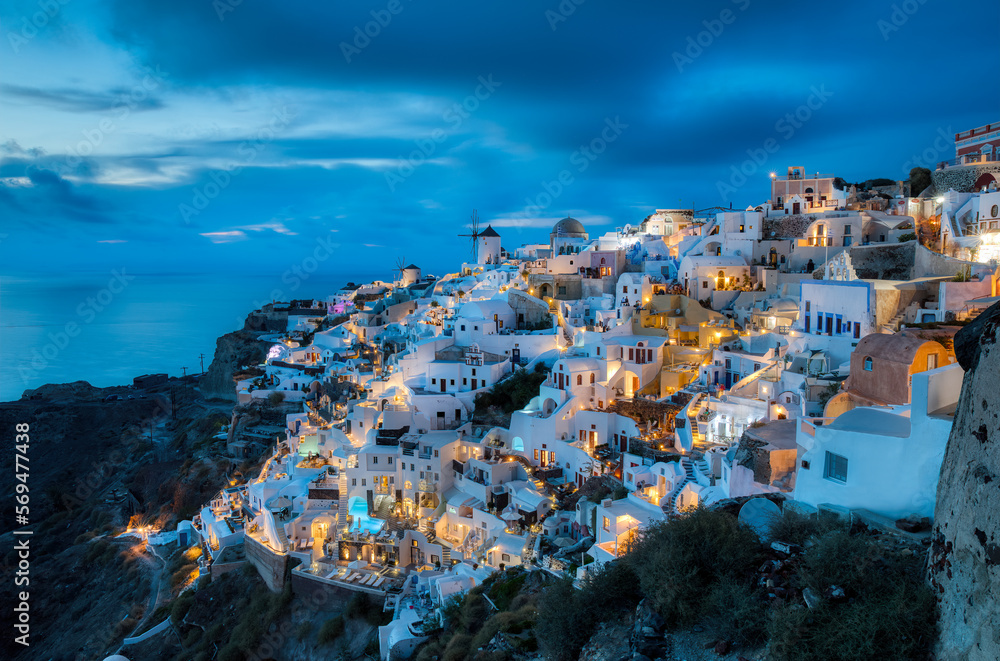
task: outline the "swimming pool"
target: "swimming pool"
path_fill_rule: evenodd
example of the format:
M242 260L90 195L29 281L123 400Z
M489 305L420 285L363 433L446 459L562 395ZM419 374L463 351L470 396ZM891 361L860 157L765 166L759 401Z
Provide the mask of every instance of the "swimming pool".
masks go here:
M352 518L351 531L369 532L374 534L379 532L385 524L385 521L368 515L366 500L360 497L353 497L349 499L348 513Z

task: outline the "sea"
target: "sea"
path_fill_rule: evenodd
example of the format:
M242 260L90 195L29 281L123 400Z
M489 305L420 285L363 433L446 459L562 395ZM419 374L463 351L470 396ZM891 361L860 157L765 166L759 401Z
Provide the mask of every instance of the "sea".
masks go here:
M63 383L82 380L101 387L130 384L136 375L161 372L174 376L197 373L210 366L218 336L240 329L247 314L272 300L316 298L324 300L351 280L358 283L391 278L391 273L317 273L302 279L286 274L177 274L117 272L110 271L73 276L0 276L0 401L18 400L24 391L50 383Z

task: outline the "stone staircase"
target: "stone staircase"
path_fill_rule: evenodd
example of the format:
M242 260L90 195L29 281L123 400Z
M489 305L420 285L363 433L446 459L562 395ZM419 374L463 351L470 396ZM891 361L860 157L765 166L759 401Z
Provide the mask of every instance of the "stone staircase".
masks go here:
M684 471L684 476L672 492L670 496L670 501L668 505L664 505L660 508L664 513L669 515L680 511L678 505L680 500L681 492L688 483L695 481L694 468L692 461L686 457L681 457L680 464Z
M337 526L338 530L345 530L348 525L348 507L347 484L347 477L346 470L341 470L338 479L339 499L338 503Z
M900 311L891 319L885 324L883 324L882 330L887 330L891 333L895 333L899 330L901 323L904 317L903 311Z
M282 551L287 551L289 547L289 542L285 528L283 523L276 522L277 541Z

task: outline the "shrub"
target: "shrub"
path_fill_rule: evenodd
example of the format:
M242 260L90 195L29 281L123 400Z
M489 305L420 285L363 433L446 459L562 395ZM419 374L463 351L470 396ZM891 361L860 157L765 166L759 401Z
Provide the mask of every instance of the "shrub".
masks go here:
M542 363L538 363L534 370L517 369L510 375L497 383L488 391L478 394L475 399L475 406L476 412L481 412L491 407L498 407L504 414L510 414L525 407L533 397L537 396L539 387L546 378L548 371Z
M803 514L787 506L782 512L781 516L774 519L771 524L769 530L770 537L775 540L801 545L811 537L818 536L845 527L837 515L825 511L814 515Z
M842 603L824 602L817 608L808 610L786 605L774 613L768 626L773 654L778 661L833 659L857 660L866 659L926 659L936 634L936 616L934 595L923 581L923 559L918 555L905 557L870 537L841 530L824 535L805 553L800 572L801 583L821 594L832 586L843 588L848 600Z
M445 649L441 657L441 661L463 661L470 650L470 646L472 641L472 636L464 633L459 633L452 637Z
M617 621L633 610L641 598L638 581L630 565L622 561L608 563L588 574L579 590L575 589L571 580L567 579L547 588L539 600L536 629L538 645L545 658L551 661L569 661L577 658L581 649L587 642L598 624L604 621Z
M918 239L917 238L916 234L912 232L908 232L903 234L898 237L898 242L902 243L914 240Z
M726 579L712 587L708 595L705 606L705 621L714 633L738 646L755 646L764 642L767 622L767 605L761 592L752 588L747 584L730 579Z
M285 396L283 392L276 392L269 393L268 398L269 403L276 406L280 404L285 401Z
M704 613L704 595L711 585L724 579L738 580L747 576L758 566L761 556L760 544L755 531L724 511L711 511L699 508L690 514L653 525L644 532L627 558L639 579L640 586L652 605L669 624L682 624L695 621Z

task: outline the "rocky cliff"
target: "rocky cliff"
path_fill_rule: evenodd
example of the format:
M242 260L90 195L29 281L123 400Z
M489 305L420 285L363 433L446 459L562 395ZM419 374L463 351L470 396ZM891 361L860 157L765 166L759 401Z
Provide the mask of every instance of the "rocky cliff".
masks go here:
M996 385L1000 370L1000 304L995 304L955 336L956 355L966 373L940 476L935 515L935 525L929 570L929 580L939 599L940 635L937 653L940 660L964 659L990 661L1000 660L1000 628L997 615L1000 610L1000 388Z
M201 389L205 396L232 400L236 399L234 376L242 371L244 367L258 365L265 361L268 343L257 340L258 331L241 330L223 335L217 339L215 353L211 364L200 382Z

